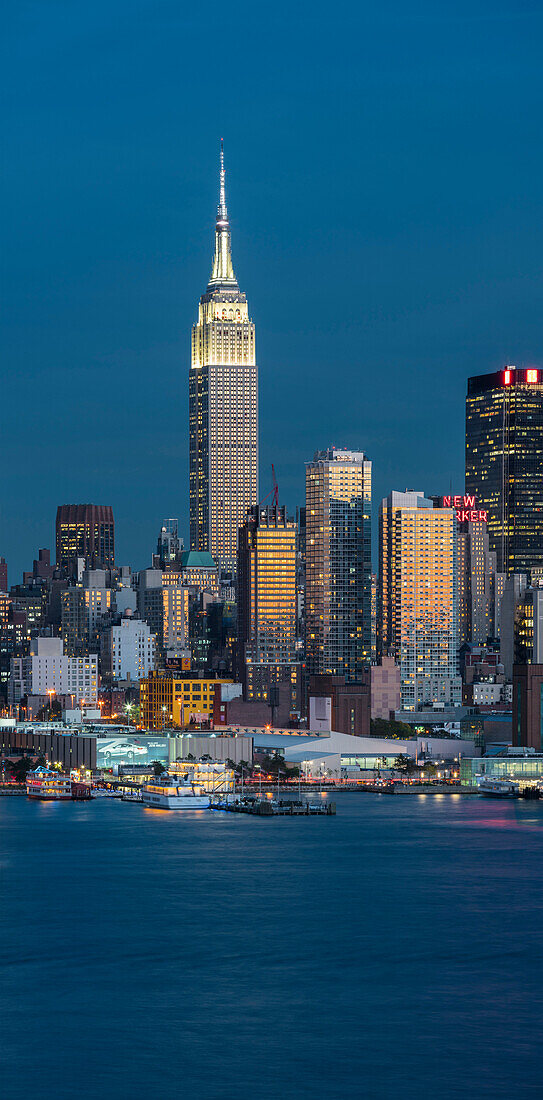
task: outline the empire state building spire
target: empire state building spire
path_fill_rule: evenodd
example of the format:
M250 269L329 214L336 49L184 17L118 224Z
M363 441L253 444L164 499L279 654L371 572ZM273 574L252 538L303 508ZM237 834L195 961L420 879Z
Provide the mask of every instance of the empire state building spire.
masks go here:
M231 255L230 229L226 202L224 156L223 142L221 138L220 159L220 174L219 201L217 212L215 235L215 251L211 275L208 285L208 291L220 287L237 289L238 285L234 274Z

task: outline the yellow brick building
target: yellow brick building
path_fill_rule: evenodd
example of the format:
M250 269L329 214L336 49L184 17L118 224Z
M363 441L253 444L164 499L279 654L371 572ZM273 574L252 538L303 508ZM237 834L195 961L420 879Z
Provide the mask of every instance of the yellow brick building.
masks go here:
M213 714L213 703L215 691L218 684L233 682L229 679L202 678L187 674L152 671L148 677L140 681L140 711L142 725L146 728L159 730L174 726L182 727L190 725L191 719L197 722L211 718Z

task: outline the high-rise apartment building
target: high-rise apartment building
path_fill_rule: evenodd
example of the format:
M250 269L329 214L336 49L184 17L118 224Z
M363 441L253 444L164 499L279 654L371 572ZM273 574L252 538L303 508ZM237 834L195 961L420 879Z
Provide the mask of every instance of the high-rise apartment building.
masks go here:
M165 571L154 569L147 569L139 572L138 599L138 614L149 626L156 639L157 655L162 661L183 655L188 644L189 590L187 586L178 584L176 575Z
M287 517L286 507L277 505L256 506L250 509L239 532L237 577L238 581L238 623L237 670L243 681L245 699L269 698L270 684L290 682L293 688L292 704L295 709L300 666L296 663L296 554L297 533L295 521Z
M461 705L461 685L457 664L458 632L457 520L454 508L434 508L434 502L417 492L393 492L382 501L380 513L380 587L379 642L381 654L394 656L400 665L402 709L413 711L438 704Z
M83 573L82 585L65 588L61 594L61 634L64 645L64 653L68 656L83 656L91 650L96 652L99 647L99 622L112 608L111 590L106 587L106 574L104 570L88 570Z
M27 652L30 639L30 634L26 615L24 611L18 610L13 601L8 594L0 591L0 707L7 701L10 676L11 662L14 657L21 657Z
M527 573L543 566L543 372L537 369L519 369L509 366L500 371L469 379L466 403L466 493L475 495L480 507L486 509L490 546L497 556L497 570L506 574Z
M127 613L116 623L104 630L102 637L101 661L103 674L113 681L122 681L131 680L137 683L153 670L155 662L155 637L147 623L133 617L131 613Z
M305 602L306 664L309 675L344 675L347 683L358 681L371 660L371 463L363 452L332 448L315 454L313 461L306 464L306 573Z
M249 316L246 295L240 291L232 265L230 231L225 194L225 172L221 145L219 202L215 230L215 251L211 275L206 291L200 299L198 319L192 330L192 353L189 383L190 546L192 550L209 551L222 572L233 572L236 566L238 531L245 518L248 509L258 501L258 389L255 353L255 327Z
M84 559L86 568L108 570L114 567L115 555L114 521L112 507L101 505L86 504L82 505L62 505L58 507L56 521L56 547L57 565L66 575L77 577L77 558Z

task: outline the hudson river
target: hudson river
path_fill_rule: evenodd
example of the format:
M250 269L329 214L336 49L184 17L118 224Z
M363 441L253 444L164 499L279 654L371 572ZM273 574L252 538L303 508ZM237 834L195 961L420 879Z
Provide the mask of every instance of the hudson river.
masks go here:
M158 812L104 799L87 804L33 804L22 798L0 798L1 973L0 1092L3 1100L174 1100L328 1100L542 1096L543 1087L543 805L448 796L339 795L337 817L264 819L208 812Z

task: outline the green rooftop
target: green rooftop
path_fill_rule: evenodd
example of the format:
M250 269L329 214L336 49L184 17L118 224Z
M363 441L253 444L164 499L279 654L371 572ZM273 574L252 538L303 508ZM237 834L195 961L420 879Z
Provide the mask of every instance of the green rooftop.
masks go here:
M213 559L209 552L201 552L190 550L184 552L181 556L181 564L182 568L196 568L215 569L217 568Z

